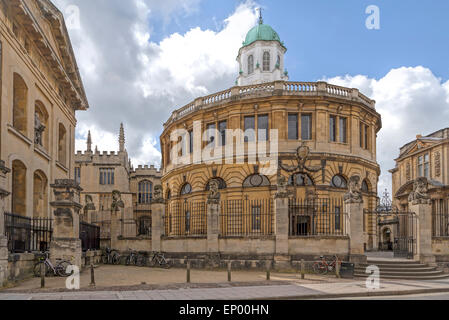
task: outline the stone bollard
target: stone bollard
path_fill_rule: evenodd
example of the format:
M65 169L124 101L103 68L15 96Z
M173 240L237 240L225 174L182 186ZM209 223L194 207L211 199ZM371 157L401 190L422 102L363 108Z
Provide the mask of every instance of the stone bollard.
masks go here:
M336 277L338 278L342 277L340 275L341 262L340 261L336 261Z
M96 286L95 281L94 266L92 262L90 266L91 274L91 282L89 286L91 287L95 287Z
M270 262L267 262L266 267L266 280L269 281L271 280L271 269Z
M300 264L301 272L301 279L305 279L305 263L304 259L301 259L301 266Z
M231 282L232 280L231 271L232 273L232 263L233 262L229 261L227 266L228 282Z
M191 268L190 261L187 261L186 278L186 282L189 283L191 282L191 274L190 276Z
M45 288L45 263L42 263L40 266L41 282L41 289Z

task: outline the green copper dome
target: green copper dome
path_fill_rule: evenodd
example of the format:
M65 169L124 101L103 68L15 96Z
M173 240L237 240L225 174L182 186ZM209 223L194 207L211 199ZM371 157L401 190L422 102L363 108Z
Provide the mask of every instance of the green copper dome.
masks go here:
M280 38L277 32L270 26L265 24L259 23L258 25L253 28L248 32L245 40L243 43L243 47L247 46L255 42L260 40L265 41L277 41L283 46L284 46L283 42L281 42Z

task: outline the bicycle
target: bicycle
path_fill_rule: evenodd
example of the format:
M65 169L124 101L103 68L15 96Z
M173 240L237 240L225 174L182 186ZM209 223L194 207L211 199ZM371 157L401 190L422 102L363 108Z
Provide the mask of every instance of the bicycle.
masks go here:
M314 273L323 275L333 271L337 269L337 263L341 265L341 261L336 254L335 256L334 254L334 258L332 262L328 263L323 256L320 257L321 261L316 261L313 265L313 269Z
M70 262L63 260L58 260L56 264L57 265L53 265L49 258L49 254L50 253L46 252L44 257L40 257L38 262L35 264L34 269L34 275L37 277L41 277L41 269L43 264L43 266L45 275L47 276L52 272L54 276L67 277L71 275L72 273L67 273L68 267L72 265Z
M150 264L153 266L154 266L158 265L159 267L168 268L166 269L170 268L170 266L166 260L164 254L162 253L156 252L156 254L155 252L150 260Z
M130 253L127 257L126 260L125 264L128 265L132 265L130 264L137 266L145 266L146 262L146 258L143 254L139 253L132 249L129 249Z
M120 254L115 250L109 249L111 248L106 248L105 251L104 255L102 257L102 263L105 264L112 264L116 265L120 264L121 258Z

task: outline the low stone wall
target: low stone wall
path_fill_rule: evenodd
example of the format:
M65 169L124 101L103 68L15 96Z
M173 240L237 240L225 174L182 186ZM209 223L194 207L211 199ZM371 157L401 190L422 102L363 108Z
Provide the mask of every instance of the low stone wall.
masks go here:
M275 251L275 237L251 238L245 237L237 238L219 238L219 250L222 255L252 255L256 256L265 255L274 255Z
M152 250L152 244L151 237L136 237L134 238L119 238L118 240L114 241L113 249L120 251L129 251L129 249L132 249L138 251L146 251L151 252Z
M91 251L83 252L82 257L82 267L88 267L92 262L95 266L95 264L99 264L101 263L102 251L100 250L95 250Z
M174 238L168 237L162 237L161 246L161 251L168 253L177 253L181 252L188 253L203 253L207 252L207 237L178 237Z
M39 255L32 253L24 253L20 254L9 254L8 260L7 281L12 282L17 281L28 278L33 276L34 266L37 261Z
M338 255L339 257L348 256L349 252L349 237L315 236L317 237L289 237L289 255L299 260L302 259L310 260L314 260L318 259L321 255L328 256Z
M432 241L432 253L435 255L437 264L438 263L449 263L449 238L433 238Z

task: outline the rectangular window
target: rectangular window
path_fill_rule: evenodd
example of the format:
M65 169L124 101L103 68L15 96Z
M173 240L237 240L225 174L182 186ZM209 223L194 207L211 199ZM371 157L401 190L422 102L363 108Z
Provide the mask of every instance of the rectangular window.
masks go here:
M192 153L193 153L193 130L190 130L189 133L189 152Z
M365 143L365 149L367 149L368 151L369 147L369 126L367 125L365 125L365 137L364 135Z
M431 179L430 178L429 161L429 154L425 154L424 157L424 177Z
M80 169L79 167L75 167L75 173L74 171L75 177L76 184L77 183L79 184L81 182L80 179L81 178Z
M100 171L100 185L114 185L115 183L114 169L110 168L101 168Z
M336 142L336 117L334 116L330 116L330 121L329 125L330 133L330 141L332 142Z
M207 131L207 147L214 148L212 147L215 147L216 136L215 138L216 132L216 126L214 122L213 124L209 124L206 129Z
M423 156L419 156L418 159L418 177L423 177Z
M309 114L304 114L302 115L301 116L301 139L304 140L312 140L312 116Z
M347 143L347 119L342 117L340 117L339 120L339 138L341 143Z
M340 207L335 207L335 230L340 230L341 228L341 211Z
M365 148L364 143L364 129L365 125L361 122L359 124L359 134L360 148Z
M298 115L296 114L289 114L288 117L288 139L291 140L298 140Z
M255 118L254 116L244 117L244 126L245 142L254 142L255 140Z
M227 121L223 121L219 122L219 131L220 135L219 146L225 146L226 144L226 135L227 125Z
M259 206L252 206L251 210L252 212L252 230L255 231L260 231L261 229L261 207Z
M258 117L258 141L268 141L269 135L269 122L268 115L261 115L259 116Z

